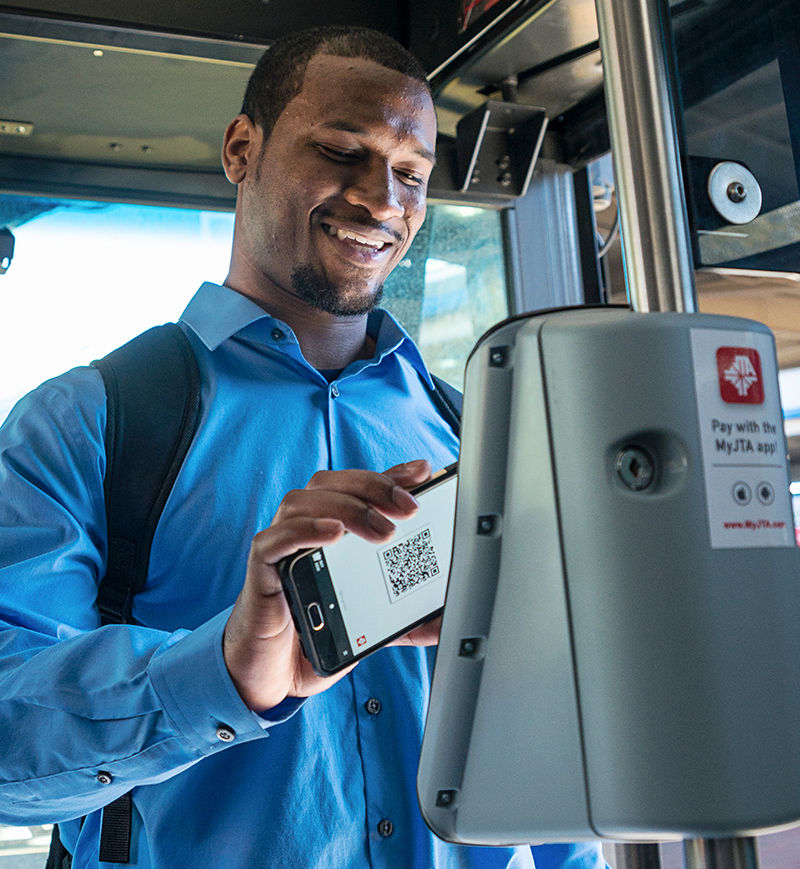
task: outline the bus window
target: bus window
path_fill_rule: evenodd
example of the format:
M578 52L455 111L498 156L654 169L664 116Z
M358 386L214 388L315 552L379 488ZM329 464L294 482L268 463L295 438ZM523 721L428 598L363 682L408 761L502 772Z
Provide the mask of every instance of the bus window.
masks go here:
M202 279L223 281L227 270L233 219L232 214L119 204L80 202L56 202L56 207L15 228L15 255L7 273L0 278L0 421L19 398L42 381L72 367L91 362L153 325L177 318ZM1 197L4 211L15 197Z
M150 326L177 318L202 280L221 282L227 273L233 222L231 213L135 205L52 200L37 207L55 206L15 228L15 255L7 273L0 278L0 422L21 396L47 378L98 358ZM424 357L434 372L460 388L467 355L481 333L508 313L499 212L489 209L433 203L424 226L404 260L387 282L383 303L419 342ZM22 197L0 197L2 208L24 210Z
M489 208L446 204L429 205L427 218L405 258L386 281L383 305L394 314L417 342L427 365L435 373L461 390L467 357L478 339L487 329L509 314L500 212Z

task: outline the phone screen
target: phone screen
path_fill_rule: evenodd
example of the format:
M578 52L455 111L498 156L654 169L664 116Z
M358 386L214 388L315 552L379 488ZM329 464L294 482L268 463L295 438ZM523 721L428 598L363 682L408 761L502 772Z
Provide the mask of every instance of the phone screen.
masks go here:
M335 544L306 553L290 565L287 591L304 645L312 644L314 652L307 657L316 657L324 672L333 672L433 616L443 607L451 558L457 478L452 471L416 493L421 506L413 517L395 523L398 530L389 542L378 545L369 543L356 535L348 534Z

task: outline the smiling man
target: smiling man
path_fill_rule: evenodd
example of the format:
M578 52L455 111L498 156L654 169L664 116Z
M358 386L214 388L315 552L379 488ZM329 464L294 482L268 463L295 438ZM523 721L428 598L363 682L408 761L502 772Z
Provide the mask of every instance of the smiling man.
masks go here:
M229 180L239 185L233 257L226 283L292 325L309 361L336 335L336 352L323 361L325 367L343 366L357 356L368 356L372 347L366 333L366 315L379 302L384 279L402 259L424 219L427 182L435 161L436 118L428 84L369 59L318 54L308 61L301 91L289 102L267 135L253 106L255 85L249 86L243 112L227 128L222 156ZM311 320L316 328L306 350L303 326Z
M268 51L251 77L242 110L225 131L222 163L238 191L231 267L223 285L203 284L179 322L199 362L202 406L200 425L156 530L145 588L133 599L134 625L100 626L95 600L107 558L104 495L106 398L97 369L79 368L45 384L18 404L0 434L0 820L17 825L57 821L76 867L99 867L103 807L131 791L130 865L159 869L202 866L211 869L432 869L523 867L583 869L604 865L595 845L472 849L440 842L426 829L416 804L415 781L437 631L425 626L332 679L315 676L301 650L274 565L300 548L332 543L347 530L374 542L390 539L394 520L412 515L417 504L406 490L457 458L458 441L431 398L431 378L413 342L390 316L376 308L384 279L401 260L424 219L426 186L435 159L436 117L423 70L403 48L381 35L354 27L298 33Z
M322 55L310 58L301 89L278 118L269 136L245 113L232 122L225 135L224 160L229 179L240 185L240 211L229 283L261 304L280 304L279 293L289 294L335 316L365 315L378 302L383 281L403 257L424 218L427 180L435 162L436 117L427 85L370 60Z

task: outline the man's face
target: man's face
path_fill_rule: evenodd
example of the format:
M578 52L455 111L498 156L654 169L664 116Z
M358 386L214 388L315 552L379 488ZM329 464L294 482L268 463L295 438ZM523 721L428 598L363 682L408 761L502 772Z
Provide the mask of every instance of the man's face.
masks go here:
M372 309L387 275L400 262L424 219L427 183L434 161L436 121L432 100L421 82L367 60L318 55L309 62L301 92L287 105L266 142L262 142L255 169L249 165L241 190L241 250L267 285L294 294L313 306L337 315L356 315Z

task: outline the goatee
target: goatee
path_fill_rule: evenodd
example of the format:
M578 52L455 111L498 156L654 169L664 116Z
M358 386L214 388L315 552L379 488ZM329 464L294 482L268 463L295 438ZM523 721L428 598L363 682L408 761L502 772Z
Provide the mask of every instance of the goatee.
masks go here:
M383 283L379 284L371 294L349 298L343 297L340 290L330 285L312 266L305 264L297 267L291 276L293 290L299 298L315 308L337 316L359 316L371 312L380 302L383 291Z

